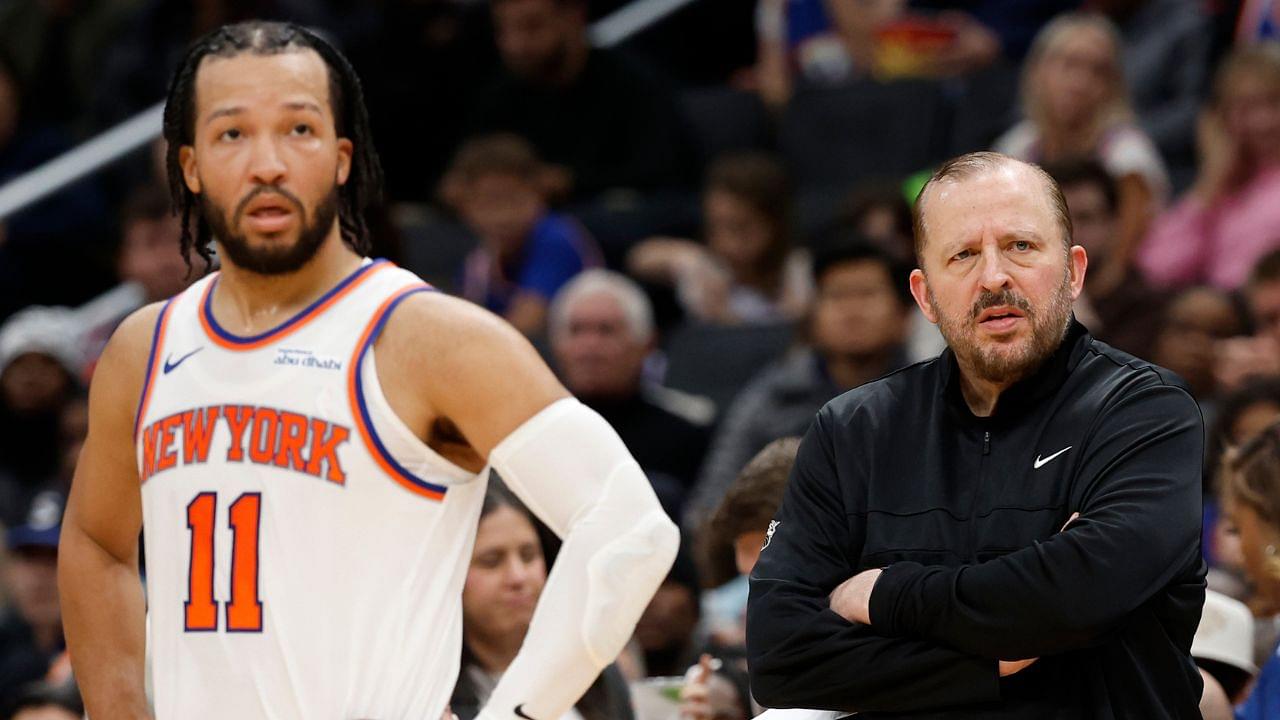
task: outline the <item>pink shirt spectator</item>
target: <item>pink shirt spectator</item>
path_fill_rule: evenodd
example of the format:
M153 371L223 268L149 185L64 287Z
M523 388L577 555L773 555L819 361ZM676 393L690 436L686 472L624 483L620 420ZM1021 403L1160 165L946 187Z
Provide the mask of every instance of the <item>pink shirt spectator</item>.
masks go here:
M1280 246L1280 166L1261 173L1241 188L1209 205L1194 195L1188 195L1158 219L1138 253L1137 265L1152 284L1159 286L1171 286L1207 283L1230 291L1243 284L1256 261L1267 252Z

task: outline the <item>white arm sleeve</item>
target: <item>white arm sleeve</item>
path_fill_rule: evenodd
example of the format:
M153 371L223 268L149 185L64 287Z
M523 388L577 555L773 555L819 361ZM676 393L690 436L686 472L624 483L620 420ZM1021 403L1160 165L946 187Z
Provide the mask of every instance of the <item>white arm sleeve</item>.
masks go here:
M492 451L489 462L516 495L564 541L533 616L524 644L476 720L558 719L573 706L607 664L613 661L628 641L641 614L671 566L679 543L679 532L661 508L644 474L608 422L574 398L556 401L515 430Z

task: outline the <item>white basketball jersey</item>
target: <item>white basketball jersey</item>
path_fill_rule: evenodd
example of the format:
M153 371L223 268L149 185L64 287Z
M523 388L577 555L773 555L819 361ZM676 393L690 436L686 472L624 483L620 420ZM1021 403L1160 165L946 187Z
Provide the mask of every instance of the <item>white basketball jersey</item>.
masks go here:
M418 277L385 261L367 262L305 310L272 331L240 338L219 326L210 309L218 275L203 279L167 303L157 322L135 434L142 482L150 668L157 719L381 720L439 718L451 694L460 664L462 591L486 484L429 449L391 410L377 381L372 346L390 313L405 296L431 290Z

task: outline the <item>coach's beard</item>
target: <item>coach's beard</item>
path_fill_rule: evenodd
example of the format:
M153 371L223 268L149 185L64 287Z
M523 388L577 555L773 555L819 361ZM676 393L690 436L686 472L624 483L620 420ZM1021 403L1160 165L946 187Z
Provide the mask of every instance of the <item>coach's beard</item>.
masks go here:
M1070 325L1072 301L1069 273L1064 273L1063 281L1046 308L1036 309L1023 297L1008 290L997 293L984 291L966 315L958 318L941 311L930 290L929 300L935 315L939 318L938 327L951 350L967 364L980 379L995 383L1012 383L1027 377L1042 365L1059 347ZM1017 307L1024 313L1031 327L1031 335L1014 347L1005 347L986 345L978 339L975 325L980 314L986 308L1002 305Z
M198 195L202 214L226 258L237 267L262 275L278 275L297 271L313 258L326 239L338 214L339 196L336 184L316 207L312 221L308 224L305 209L297 197L282 188L263 186L257 187L238 203L229 222L224 210L210 202L204 194ZM301 221L301 227L296 242L282 246L252 247L245 235L232 232L231 227L239 227L247 206L254 198L267 193L276 194L291 204Z

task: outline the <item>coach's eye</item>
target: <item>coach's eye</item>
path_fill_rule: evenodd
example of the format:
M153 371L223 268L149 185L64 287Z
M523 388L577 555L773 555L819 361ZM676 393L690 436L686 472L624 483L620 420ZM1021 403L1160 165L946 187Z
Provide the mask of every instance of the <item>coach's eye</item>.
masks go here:
M1013 243L1014 249L1020 252L1024 252L1029 250L1033 247L1030 242L1023 240L1018 240Z
M961 261L969 258L972 254L971 250L966 249L959 252L952 256L952 261Z

